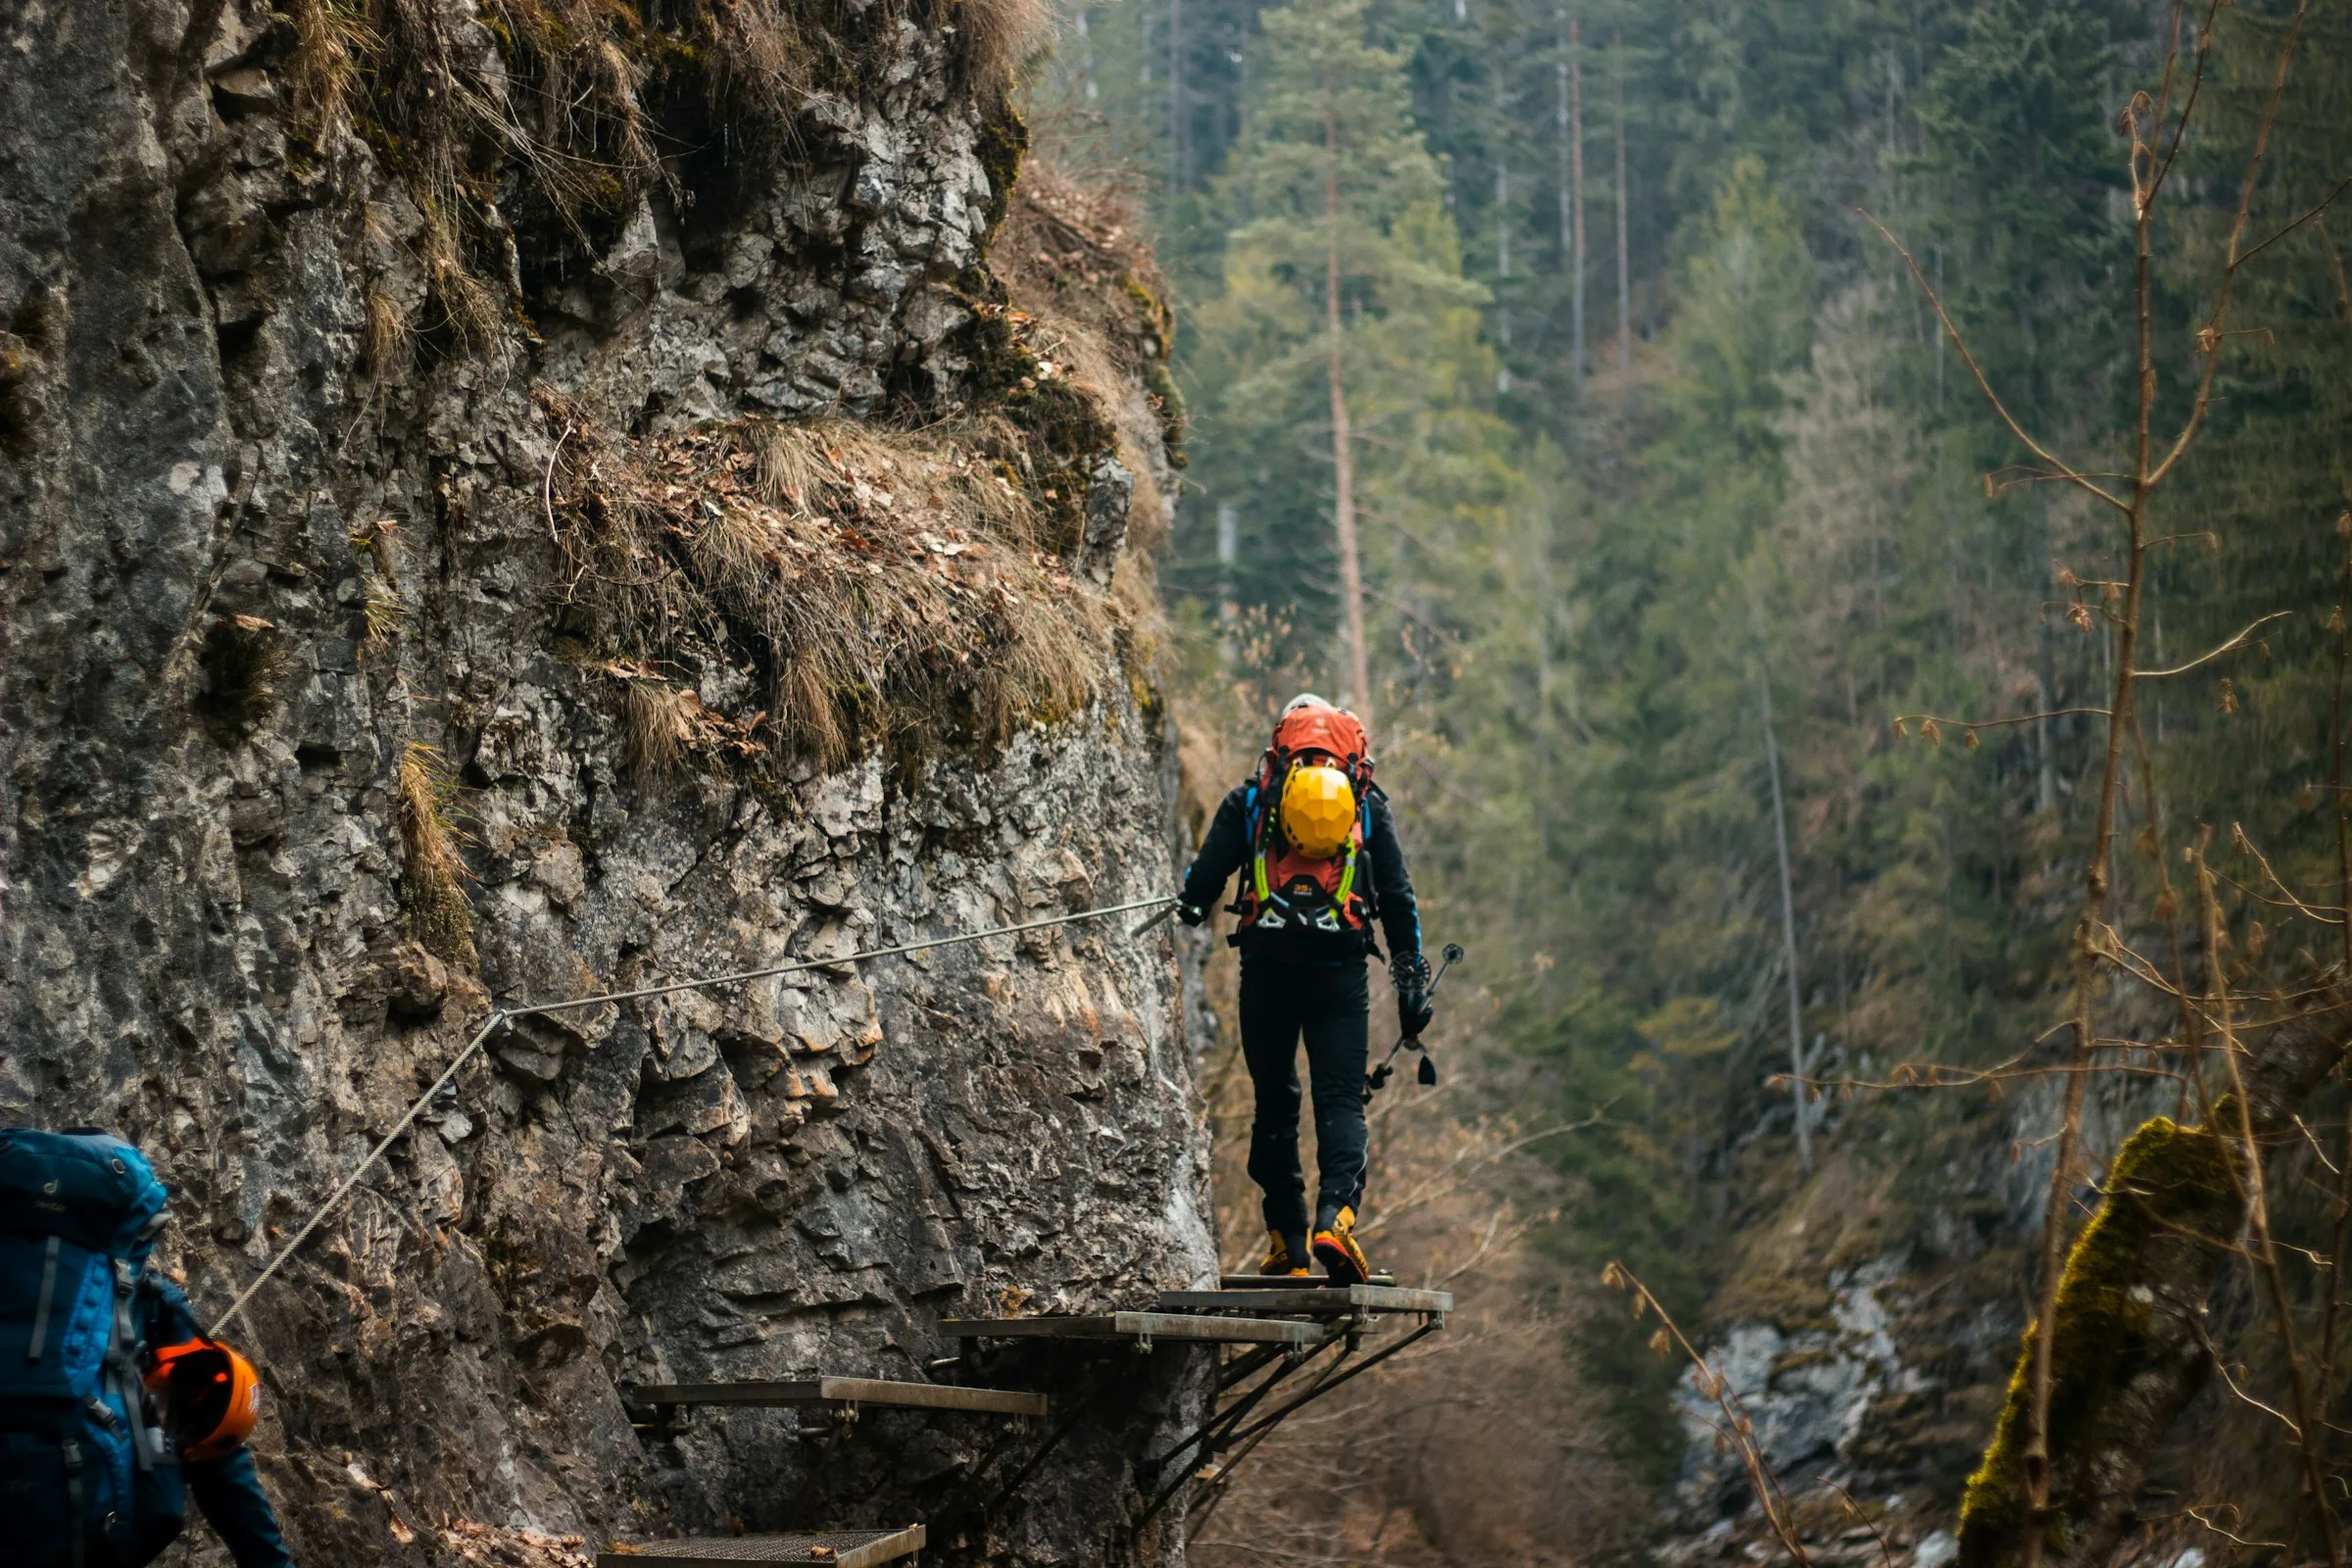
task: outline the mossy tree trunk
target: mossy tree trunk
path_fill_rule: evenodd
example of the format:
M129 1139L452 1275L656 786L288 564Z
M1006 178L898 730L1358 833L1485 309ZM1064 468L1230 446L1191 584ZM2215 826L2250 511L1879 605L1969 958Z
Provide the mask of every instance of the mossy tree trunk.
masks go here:
M2083 1568L2106 1561L2122 1537L2150 1459L2170 1427L2211 1375L2205 1311L2247 1217L2234 1103L2225 1099L2202 1126L2185 1127L2162 1116L2145 1123L2125 1143L2111 1169L2103 1201L2070 1252L2059 1284L2049 1421L2050 1484L2039 1556L2046 1568ZM1961 1568L2005 1568L2024 1561L2034 1525L2023 1473L2034 1335L2029 1327L1993 1439L1966 1491L1960 1524ZM2334 1068L2352 1038L2352 993L2339 985L2322 1008L2308 1010L2246 1045L2244 1077L2255 1137L2262 1142L2285 1128L2304 1100Z

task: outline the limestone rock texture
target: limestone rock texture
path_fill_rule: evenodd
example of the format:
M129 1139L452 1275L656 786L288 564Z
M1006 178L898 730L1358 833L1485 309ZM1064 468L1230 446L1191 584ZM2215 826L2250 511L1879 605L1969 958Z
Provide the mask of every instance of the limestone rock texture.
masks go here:
M1172 886L1174 756L1152 688L1134 552L1161 507L1170 456L1143 382L1036 416L1053 385L986 261L1020 147L1018 122L974 60L969 9L849 4L801 77L707 64L763 7L222 0L24 1L0 23L0 1121L113 1126L147 1146L176 1196L160 1263L218 1314L500 1006L815 958L1151 897ZM1133 1524L1153 1454L1193 1424L1208 1393L1200 1351L1044 1346L959 1361L941 1318L1125 1306L1214 1277L1204 1141L1171 937L1129 940L1126 917L514 1022L497 1033L227 1331L265 1369L261 1465L306 1564L568 1561L615 1537L925 1523L945 1563L1181 1562L1180 1531ZM738 594L698 640L664 641L639 587L689 575L658 559L639 582L580 543L619 502L612 453L821 418L909 431L996 411L996 447L945 454L1041 518L1035 536L967 546L940 519L914 563L848 510L790 492L801 534L741 559L752 577L832 550L868 596L804 607L813 626L846 628L924 572L948 625L1022 604L1084 632L1029 710L959 710L965 670L1025 657L1012 634L886 652L926 667L930 707L897 706L889 671L834 703L852 729L807 746L775 715L803 646L744 621ZM1049 1417L710 1410L672 1428L632 1421L626 1384L822 1374L995 1381L1054 1395ZM632 540L677 539L753 504L637 478ZM885 521L892 497L843 467L832 480ZM992 549L1029 587L953 576ZM760 135L726 118L754 98L777 112ZM178 1561L220 1561L195 1525ZM565 103L589 131L545 133Z

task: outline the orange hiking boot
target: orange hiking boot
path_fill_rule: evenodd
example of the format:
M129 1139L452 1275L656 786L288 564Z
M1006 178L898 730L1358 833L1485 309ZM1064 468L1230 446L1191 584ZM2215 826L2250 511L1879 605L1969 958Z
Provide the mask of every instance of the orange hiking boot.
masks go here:
M1268 1251L1258 1266L1257 1273L1263 1276L1307 1277L1310 1271L1303 1249L1295 1250L1291 1241L1278 1232L1269 1232Z
M1371 1273L1368 1261L1353 1236L1356 1212L1351 1206L1341 1208L1329 1226L1315 1231L1310 1247L1316 1259L1322 1263L1329 1278L1339 1284L1353 1285L1367 1282Z

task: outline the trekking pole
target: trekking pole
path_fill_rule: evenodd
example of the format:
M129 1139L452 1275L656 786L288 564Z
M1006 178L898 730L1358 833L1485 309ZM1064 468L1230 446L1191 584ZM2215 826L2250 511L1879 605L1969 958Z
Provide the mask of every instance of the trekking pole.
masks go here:
M1366 1079L1362 1095L1363 1101L1368 1104L1376 1091L1385 1086L1393 1074L1393 1063L1398 1052L1408 1049L1422 1054L1415 1076L1418 1083L1434 1087L1438 1081L1434 1063L1418 1034L1401 1037L1394 1044L1380 1065ZM1442 951L1442 962L1425 995L1433 998L1451 967L1467 956L1458 944L1448 943Z

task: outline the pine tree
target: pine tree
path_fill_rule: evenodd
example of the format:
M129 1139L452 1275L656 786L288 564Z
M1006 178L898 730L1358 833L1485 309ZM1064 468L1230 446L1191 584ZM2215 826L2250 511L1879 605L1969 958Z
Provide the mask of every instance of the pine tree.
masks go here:
M1308 598L1299 582L1327 561L1338 566L1342 691L1360 707L1372 698L1367 564L1388 546L1360 539L1359 515L1445 505L1444 495L1399 490L1392 476L1415 455L1397 438L1475 402L1493 376L1492 357L1477 339L1483 292L1462 278L1458 237L1443 208L1444 179L1412 124L1404 56L1367 42L1364 0L1300 0L1264 16L1260 73L1251 85L1232 195L1243 220L1228 236L1222 295L1197 313L1201 424L1220 431L1216 457L1202 466L1211 503L1238 507L1259 561L1255 599L1274 606ZM1478 442L1508 440L1498 423L1480 428ZM1329 537L1329 554L1304 542Z

